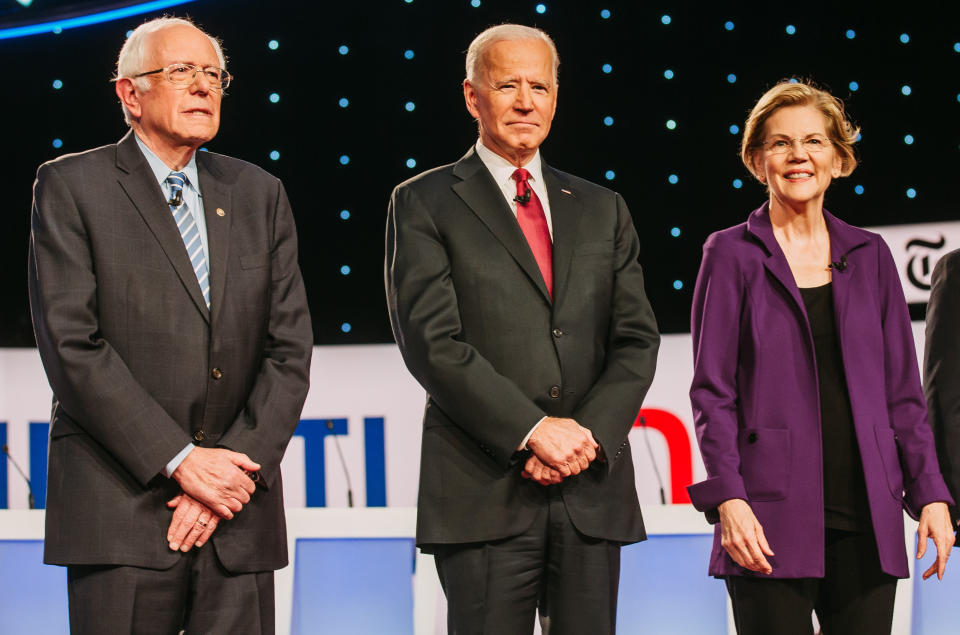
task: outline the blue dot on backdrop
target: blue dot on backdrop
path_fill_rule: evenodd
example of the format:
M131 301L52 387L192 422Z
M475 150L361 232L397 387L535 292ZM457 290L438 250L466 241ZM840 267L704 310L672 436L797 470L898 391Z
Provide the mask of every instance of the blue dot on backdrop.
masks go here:
M341 165L345 165L349 164L351 158L347 155L341 155L339 158L339 162Z
M667 120L665 124L667 129L672 130L676 128L677 124L675 120L671 119Z
M345 108L349 106L349 102L350 103L348 99L344 97L340 98L338 103L341 108Z
M405 50L403 55L405 59L410 60L414 58L415 54L413 50L409 49L408 49L406 50Z
M672 19L670 15L663 15L662 17L661 15L661 20L662 24L667 25L671 23Z
M955 52L960 53L960 42L958 42L954 44L953 49Z
M346 55L349 51L349 47L345 45L341 45L338 50L341 55Z
M415 110L415 103L411 101L409 101L405 103L404 107L406 111L411 112Z
M614 171L612 170L607 170L604 175L607 180L614 180L616 175Z
M270 159L276 161L280 158L280 153L276 150L272 150L269 154Z
M856 195L861 195L863 194L865 190L863 186L858 184L854 187L854 191Z
M851 81L848 85L849 90L852 92L856 92L859 88L859 83L855 81Z
M734 135L738 134L740 130L738 125L734 124L733 124L729 126L729 132Z
M670 231L670 235L675 238L680 236L681 234L681 229L678 227L672 227Z
M676 290L681 290L683 287L683 282L680 280L674 280L673 284L673 288Z
M908 96L912 93L912 87L908 85L904 85L901 87L901 91L903 95Z
M269 49L273 50L277 50L279 47L279 43L277 40L273 39L268 41L267 45ZM128 33L128 38L130 34L131 33Z
M743 185L743 181L739 178L735 178L732 182L733 187L736 189L741 189Z
M906 191L906 196L911 199L915 198L917 194L916 190L913 188L908 188Z
M477 8L481 6L481 0L471 0L471 3L470 3L472 7Z
M611 13L609 9L605 9L601 10L600 14L603 19L608 19L611 17Z
M614 123L614 118L611 116L605 116L603 120L603 123L607 126L612 126Z
M735 25L733 21L726 21L724 25L724 27L727 31L731 31L735 29Z
M792 35L796 33L796 29L797 30L795 26L791 24L786 26L785 30L788 35Z
M340 267L340 270L341 274L345 276L350 274L351 270L351 269L348 265L344 265Z
M602 66L602 70L603 72L608 74L612 72L612 65L608 63L604 63Z
M345 322L341 324L341 331L344 333L349 333L352 329L351 323Z
M912 145L914 143L914 139L913 135L909 134L908 134L904 136L904 143L908 145Z
M672 79L674 76L674 71L670 69L666 69L663 74L666 79Z
M63 141L59 138L54 138L52 142L53 147L58 149L62 147L63 145Z
M735 74L731 73L727 75L727 81L732 84L736 82L737 81L737 77Z
M280 97L278 93L271 93L269 96L269 101L272 103L278 103L280 99Z
M413 158L408 158L405 163L407 167L412 169L412 168L416 167L417 163L415 159Z
M545 13L547 9L545 5L541 3L536 5L536 12L539 14L543 14Z
M678 183L679 179L679 177L675 174L670 174L667 179L670 184L674 184Z
M902 33L899 38L901 43L906 44L910 42L910 38L909 34L905 33Z
M350 218L351 214L348 210L344 209L340 211L340 218L343 220L347 220Z
M853 39L857 36L856 35L855 31L852 29L848 29L845 34L848 39Z
M55 79L52 83L53 88L58 90L62 88L63 84L63 82L59 79Z

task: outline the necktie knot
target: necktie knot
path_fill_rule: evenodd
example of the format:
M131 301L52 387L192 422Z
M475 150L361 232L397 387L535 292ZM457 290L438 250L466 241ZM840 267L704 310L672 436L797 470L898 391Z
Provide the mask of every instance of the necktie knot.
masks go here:
M512 177L517 183L526 183L528 180L530 175L529 171L524 168L518 168L513 172Z
M187 181L186 176L183 172L174 171L170 173L166 179L166 181L169 186L171 195L168 203L174 207L179 207L183 202L182 191Z

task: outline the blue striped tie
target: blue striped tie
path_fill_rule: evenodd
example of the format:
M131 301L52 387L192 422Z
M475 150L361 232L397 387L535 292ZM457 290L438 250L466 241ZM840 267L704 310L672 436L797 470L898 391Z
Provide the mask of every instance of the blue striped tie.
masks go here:
M183 172L171 172L166 181L170 188L171 197L168 202L182 239L208 309L210 308L210 287L207 263L199 231L193 215L183 200L182 191L187 181L186 176Z

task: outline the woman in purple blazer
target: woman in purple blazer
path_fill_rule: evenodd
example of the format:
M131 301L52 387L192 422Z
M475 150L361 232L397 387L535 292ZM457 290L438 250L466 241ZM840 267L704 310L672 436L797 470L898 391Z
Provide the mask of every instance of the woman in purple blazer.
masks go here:
M919 558L925 550L927 536L935 541L939 559L923 575L941 577L954 539L945 502L952 501L940 473L929 428L906 304L892 256L880 236L848 225L823 209L824 195L833 178L849 175L857 165L852 148L859 131L847 120L841 101L808 84L781 82L758 101L745 124L741 157L749 171L768 188L769 201L750 214L746 222L711 235L705 244L691 312L695 367L691 395L698 439L708 478L689 487L691 500L717 527L708 573L725 578L739 635L812 634L811 611L816 611L825 635L890 633L897 578L909 576L901 508L919 520Z

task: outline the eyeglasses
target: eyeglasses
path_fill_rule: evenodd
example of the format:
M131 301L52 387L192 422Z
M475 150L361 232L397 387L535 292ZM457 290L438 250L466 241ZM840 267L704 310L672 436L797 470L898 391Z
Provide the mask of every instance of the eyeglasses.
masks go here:
M137 78L153 74L162 73L167 80L176 85L182 87L188 86L194 82L197 76L198 72L202 72L204 76L214 89L225 90L233 79L232 75L225 70L217 67L199 67L195 65L183 63L174 63L164 68L143 72L132 77Z
M762 147L770 154L785 154L791 151L794 147L794 143L798 142L806 152L816 153L824 150L831 145L831 140L822 135L815 134L806 137L790 138L778 138L767 140L762 143Z

